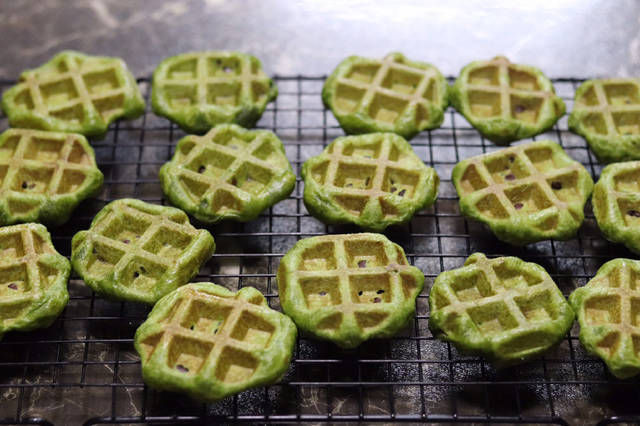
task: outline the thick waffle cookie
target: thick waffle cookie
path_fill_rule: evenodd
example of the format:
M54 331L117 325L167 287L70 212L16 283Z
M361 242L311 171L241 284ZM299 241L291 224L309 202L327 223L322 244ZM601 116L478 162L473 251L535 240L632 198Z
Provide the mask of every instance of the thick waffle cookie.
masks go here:
M580 340L589 352L602 358L613 375L619 378L627 378L640 373L640 325L638 321L640 317L640 261L620 258L605 263L598 271L595 277L588 282L586 286L576 289L568 299L576 312L580 326Z
M380 60L355 56L351 56L342 61L325 82L322 93L323 100L326 106L331 109L343 129L349 134L356 134L378 132L393 132L410 139L422 130L438 128L444 120L444 111L448 104L448 84L437 68L428 63L408 60L402 53L392 53Z
M590 147L600 162L614 162L640 159L640 79L598 79L586 81L576 90L574 106L568 121L571 130L585 137Z
M377 133L365 135L342 137L336 139L319 155L307 160L303 165L301 173L305 183L304 192L304 203L311 214L327 223L353 223L366 229L381 231L390 225L403 223L409 221L415 212L433 204L437 195L439 180L435 170L425 165L403 138L391 133Z
M537 141L508 148L464 160L454 166L452 178L460 199L460 209L463 214L486 224L500 240L516 245L522 245L547 239L566 240L575 235L584 218L584 206L593 188L592 178L582 165L569 157L559 145L551 141Z
M150 204L134 199L121 199L108 204L95 217L89 230L77 233L72 239L72 262L74 269L94 291L110 298L143 302L152 304L168 293L185 284L196 275L200 267L215 251L214 239L208 231L195 229L190 223L185 213L175 208Z
M50 234L43 225L30 223L0 228L0 336L9 331L26 331L49 326L62 311L68 302L67 284L71 268L68 260L57 252L51 242Z
M281 379L288 369L297 335L296 327L290 318L269 308L263 295L256 288L246 287L235 293L213 283L197 283L184 286L164 297L155 305L148 318L136 332L134 344L141 358L143 378L149 386L163 390L184 392L197 399L207 401L215 401L253 387L274 383Z
M318 236L301 240L282 258L277 274L280 301L284 312L291 317L299 328L319 338L329 340L342 348L354 348L367 339L391 337L406 325L414 315L416 298L423 288L424 276L418 268L409 265L401 247L379 234L360 233L356 234Z
M250 131L236 125L219 125L203 136L189 135L179 141L174 157L161 168L159 176L164 193L172 203L205 223L214 223L224 219L243 221L253 220L265 209L287 197L293 190L296 179L291 166L286 157L283 144L274 133L264 130Z
M451 91L451 103L480 133L497 144L507 144L512 141L527 138L548 130L565 112L565 104L555 93L552 83L539 69L531 66L511 63L505 57L499 56L487 61L474 61L463 68Z
M67 221L71 213L81 201L96 194L102 186L103 176L96 164L93 150L82 135L77 134L20 129L9 129L0 136L0 225L22 222L41 222L54 225L58 225Z
M486 356L501 366L525 361L541 354L562 339L573 323L574 313L562 294L545 269L534 263L527 262L515 257L502 257L488 260L483 253L475 253L468 258L463 267L441 273L435 281L430 293L430 315L429 326L436 337L452 342L461 350Z
M135 80L122 60L118 58L91 56L72 51L65 51L58 54L41 67L23 72L20 77L20 83L6 91L2 98L2 107L7 116L12 127L19 127L78 133L88 136L99 136L105 133L110 123L119 118L135 118L143 113L145 105Z
M622 243L628 248L636 253L640 254L640 161L616 163L604 168L595 186L592 200L593 210L599 227L608 240L618 243Z
M182 54L165 59L157 68L153 75L152 106L155 113L163 116L175 122L187 132L196 133L205 133L218 124L233 123L246 127L253 127L263 114L267 104L277 97L277 88L272 79L265 74L259 60L253 56L237 52L209 51Z

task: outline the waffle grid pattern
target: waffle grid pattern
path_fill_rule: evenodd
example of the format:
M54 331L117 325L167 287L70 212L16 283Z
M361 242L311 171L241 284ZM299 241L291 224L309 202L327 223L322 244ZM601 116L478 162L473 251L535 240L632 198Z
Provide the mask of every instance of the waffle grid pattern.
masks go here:
M290 314L295 320L300 320L300 328L310 320L315 324L317 334L339 342L343 339L367 338L374 335L386 332L397 315L405 315L411 300L415 297L418 286L414 268L408 265L403 253L394 246L394 257L387 256L390 243L378 238L371 238L371 234L362 234L357 238L334 236L317 238L308 246L293 249L288 256L300 256L300 261L286 264L287 268L283 274L279 273L279 288L286 287L289 301L292 307ZM297 298L302 294L303 300Z
M55 200L74 193L93 183L88 181L102 180L95 176L100 174L93 158L87 151L76 135L59 133L55 134L37 131L17 129L4 134L6 139L0 148L0 194L7 199L7 208L9 215L18 217L29 214L49 200Z
M154 74L154 109L197 133L203 132L217 124L228 123L235 123L250 127L253 120L259 118L260 114L248 114L251 107L261 111L275 94L272 80L264 73L259 62L250 56L236 53L213 52L187 54L165 60ZM212 116L206 116L207 111L213 111Z
M435 315L433 310L438 311L438 326L443 328L445 335L453 331L456 339L460 338L462 342L491 342L490 350L496 349L499 360L518 359L532 352L543 350L550 346L548 322L558 323L562 321L563 310L561 305L567 304L557 293L556 286L549 276L522 264L515 264L509 259L488 259L483 255L475 254L472 263L466 263L463 268L449 272L443 278L435 293L431 293L432 319ZM445 328L459 317L469 320L475 327L474 331L465 324L462 337L458 333L463 330L450 330Z
M435 67L422 68L405 63L406 59L390 54L380 60L362 58L338 76L335 82L335 94L331 101L337 115L348 117L353 114L360 114L370 117L375 125L392 126L402 119L413 121L416 129L424 129L433 126L435 118L431 116L430 105L440 107L442 94L438 81L442 78Z
M553 237L557 228L569 222L580 223L582 219L582 205L590 193L585 190L583 182L588 179L582 166L543 141L511 147L491 155L468 159L460 169L460 181L458 186L462 201L469 204L470 214L486 222L491 226L501 222L522 224L521 219L527 220L539 231L541 236Z
M544 265L565 296L594 276L599 266L612 258L632 256L623 247L605 242L588 207L585 223L574 240L546 241L521 249L498 243L489 231L463 217L458 210L458 198L450 179L452 167L462 159L498 149L483 137L450 107L441 128L419 134L411 142L417 154L442 177L439 196L433 207L417 213L407 227L387 234L404 248L410 264L420 267L426 274L425 290L417 299L417 314L412 329L392 339L367 343L347 356L339 356L333 347L300 335L290 371L280 384L246 392L217 404L205 405L151 391L144 386L132 342L135 329L146 317L148 308L139 304L108 302L90 292L79 278L70 279L71 298L67 309L51 327L40 332L7 334L0 343L0 394L0 423L87 424L221 423L239 421L264 423L341 421L386 422L534 423L551 424L609 424L621 418L631 423L640 421L638 379L620 381L608 374L605 364L582 349L575 326L554 351L522 368L498 372L480 358L460 355L452 346L435 339L428 329L428 289L438 273L459 267L471 253L479 251L496 255L512 255ZM290 197L263 213L256 221L212 227L219 250L202 269L197 281L218 282L233 290L249 285L259 288L273 308L278 308L275 274L280 259L297 240L311 236L353 231L357 228L326 227L309 216L302 201L301 180ZM157 176L158 169L171 158L177 142L183 135L177 126L148 112L136 122L115 122L104 140L94 142L97 160L105 174L105 190L96 200L85 203L66 226L53 230L53 242L61 253L68 256L71 236L87 227L106 202L128 196L155 203L165 202ZM284 142L287 155L299 176L301 164L343 133L320 99L325 77L276 76L280 95L267 109L258 126L275 131ZM595 179L602 169L582 138L569 132L565 117L549 132L539 138L556 140L571 157L581 162ZM580 79L555 79L553 83L569 110ZM73 404L58 404L64 397L90 408L87 413ZM138 81L144 95L150 94L150 78ZM3 90L16 83L4 80L0 86ZM0 118L0 128L7 128L6 119Z
M364 211L378 211L382 214L381 220L388 223L401 222L407 213L400 210L408 210L407 201L414 204L414 209L421 205L425 185L437 185L438 179L431 175L433 171L423 166L419 158L402 151L395 136L385 135L367 144L362 144L345 139L335 143L324 153L315 159L307 172L318 186L310 192L316 197L329 198L341 208L352 221L359 224Z
M242 387L250 386L259 371L273 368L273 363L281 362L281 354L276 353L281 342L273 342L277 339L285 339L284 330L279 319L280 314L268 310L263 304L265 300L258 291L249 288L234 295L215 294L217 290L205 291L192 285L179 289L180 294L170 306L161 305L165 315L156 322L148 321L139 342L145 361L149 367L149 375L162 379L166 375L184 377L209 383L211 387L221 386ZM151 364L153 358L167 363L158 367L157 363Z
M49 242L44 241L41 236L28 227L17 225L12 232L0 232L0 326L4 328L9 327L12 323L20 321L25 313L32 308L34 303L38 303L43 294L61 272L42 262L41 257L47 254L56 254Z
M260 208L276 191L282 191L281 187L289 179L285 172L289 167L285 154L280 151L278 138L269 132L247 132L236 126L230 128L218 126L202 137L190 136L184 141L173 160L167 166L164 178L171 192L172 183L177 182L186 195L188 210L203 220L208 219L240 216L244 217L254 210L251 204L257 204ZM203 212L197 212L204 205Z
M621 373L625 370L633 370L636 374L640 369L640 325L638 321L640 314L640 264L636 261L616 261L615 267L609 267L607 271L602 271L590 282L588 287L579 290L582 294L580 306L576 306L581 323L587 329L582 332L589 335L589 339L598 339L591 342L597 354Z
M640 92L637 80L627 79L619 80L592 80L590 88L579 97L577 104L579 110L588 113L584 124L594 133L611 137L626 135L640 135L640 126L637 121L640 114Z
M110 122L116 118L130 113L126 106L139 95L131 93L135 88L125 83L129 81L128 72L121 60L115 59L96 58L77 54L67 54L63 53L46 64L47 70L40 69L23 73L21 84L16 87L13 102L7 105L12 108L17 108L21 115L32 114L36 117L54 120L63 124L65 129L50 129L86 133L81 129L96 120L99 133L105 131ZM28 118L22 118L26 122Z
M185 267L186 249L202 234L190 224L185 216L172 214L168 212L154 212L143 209L131 203L123 202L111 206L108 212L84 234L81 244L86 244L92 255L80 261L85 272L85 277L99 282L111 275L122 293L136 295L144 299L155 293L153 289L173 271Z

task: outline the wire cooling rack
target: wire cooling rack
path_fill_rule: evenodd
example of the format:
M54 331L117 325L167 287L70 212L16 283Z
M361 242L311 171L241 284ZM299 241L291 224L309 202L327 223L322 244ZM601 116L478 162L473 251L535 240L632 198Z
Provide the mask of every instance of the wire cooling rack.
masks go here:
M123 424L255 422L259 423L311 421L418 422L601 424L640 421L640 384L637 379L621 381L608 374L602 362L587 354L579 342L576 324L562 342L542 358L518 367L498 371L481 358L462 355L453 347L433 338L428 328L428 293L435 277L442 271L461 266L468 255L478 250L491 255L513 255L544 265L566 296L593 276L600 265L613 258L632 255L623 248L603 240L589 208L578 237L566 242L547 241L517 249L498 241L486 228L462 218L450 176L453 166L461 159L497 149L450 107L442 128L421 134L411 141L414 150L442 178L437 204L417 214L407 226L391 228L384 234L404 247L410 262L422 269L426 277L425 291L417 300L417 315L409 328L395 338L365 343L355 351L342 351L330 344L300 337L289 372L279 384L244 392L215 404L203 405L180 395L151 391L142 382L139 359L131 343L135 331L150 309L138 304L107 301L95 296L76 276L69 281L70 301L62 316L48 329L27 333L9 333L0 343L0 424ZM217 240L217 253L202 269L196 280L217 282L233 290L252 285L263 292L272 308L280 309L275 274L280 258L301 238L328 233L357 232L352 226L326 226L310 216L302 203L302 184L299 179L292 195L247 224L227 223L209 228ZM91 141L106 181L101 195L80 205L68 224L51 230L56 248L68 257L72 235L89 225L96 212L113 199L132 197L155 203L165 203L157 176L160 166L169 159L183 131L148 111L138 120L114 123L104 139ZM293 76L276 78L280 94L261 119L258 126L275 131L285 144L287 154L299 177L302 162L319 153L332 139L343 134L330 112L323 107L320 96L324 77ZM556 140L597 179L601 169L582 138L568 132L566 115L551 131L536 138ZM553 83L570 110L578 79L556 79ZM138 80L142 91L149 100L150 82L147 78ZM8 126L5 118L1 118L0 130ZM14 83L3 81L0 90Z

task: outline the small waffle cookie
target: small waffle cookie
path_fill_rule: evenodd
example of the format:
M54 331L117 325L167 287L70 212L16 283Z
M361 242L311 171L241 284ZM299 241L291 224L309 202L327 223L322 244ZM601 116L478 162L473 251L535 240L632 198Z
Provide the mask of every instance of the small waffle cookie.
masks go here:
M618 243L623 243L628 249L640 255L640 161L627 162L611 164L603 169L600 178L594 187L594 192L592 200L593 210L598 226L608 240Z
M168 58L162 61L153 74L152 106L155 113L174 121L187 132L203 134L218 124L233 123L246 127L253 127L263 114L267 104L277 97L277 88L272 79L265 74L259 60L253 56L239 52L209 51L182 54Z
M247 221L255 219L262 211L289 196L295 186L296 178L292 168L286 157L283 144L273 132L263 130L250 131L236 125L219 125L203 136L188 135L179 141L173 158L161 168L159 176L164 193L172 203L204 223L215 223L224 219Z
M190 223L185 213L175 208L150 204L135 199L120 199L105 206L95 217L89 230L77 233L72 240L72 262L74 269L95 292L114 299L136 301L152 304L168 293L185 284L198 273L200 266L211 257L215 249L214 239L208 231L195 229Z
M380 132L393 132L409 139L421 131L439 127L444 119L444 111L448 105L448 84L437 68L428 63L408 60L402 53L391 53L382 59L373 59L355 56L351 56L342 61L325 82L322 93L324 103L331 110L346 133L353 134Z
M110 123L119 118L135 118L144 112L145 105L136 82L123 61L119 58L92 56L72 51L65 51L58 54L41 67L23 72L20 77L20 82L5 92L2 98L2 107L12 127L20 127L56 131L79 133L88 136L100 136L105 133Z
M552 83L539 69L531 66L511 63L506 57L499 56L487 61L474 61L463 68L451 91L451 103L481 134L497 144L504 145L516 140L527 138L550 129L565 112L565 104L555 93Z
M584 286L575 290L568 299L576 312L580 326L580 341L589 352L603 359L612 374L619 378L628 378L640 373L640 325L637 320L640 316L640 261L628 259L618 258L605 263L598 271L595 277Z
M463 267L441 273L435 281L430 293L430 315L429 326L436 337L451 342L463 351L482 355L492 360L498 365L507 365L526 361L541 354L560 341L569 330L574 320L574 311L544 268L534 263L527 262L515 257L501 257L488 260L483 253L475 253L468 258Z
M0 228L0 339L7 331L29 331L34 329L48 327L64 309L68 301L67 284L71 268L68 260L57 252L52 244L50 234L43 225L30 223Z
M564 240L574 237L584 218L584 206L593 188L592 178L582 165L569 157L559 145L551 141L539 141L523 144L463 160L454 167L452 179L460 198L460 210L466 216L487 224L498 239L514 245L522 245L547 239Z
M416 298L423 288L424 274L417 268L409 265L401 247L379 234L360 233L362 234L328 235L302 239L282 258L277 274L280 301L284 312L291 317L299 328L318 338L328 340L343 348L354 348L367 339L391 337L404 327L414 317Z
M93 150L82 135L77 134L20 129L9 129L0 135L0 225L4 225L22 222L40 222L58 226L67 221L71 213L81 201L96 194L102 186L103 176L96 164Z
M255 288L245 287L235 293L213 283L194 283L182 287L165 296L156 304L146 320L137 330L134 341L135 347L140 356L144 381L151 387L167 391L184 392L197 399L212 402L243 391L249 388L271 384L280 380L288 369L297 335L296 327L289 317L269 308L264 296Z
M434 169L425 165L421 159L415 154L409 143L400 136L390 133L376 133L365 135L340 137L333 141L321 154L306 161L303 165L301 173L305 183L304 192L304 203L310 213L327 224L352 223L369 230L380 231L391 225L404 223L410 220L415 212L432 205L436 201L439 179Z
M571 130L583 136L587 141L591 149L602 163L632 160L640 160L640 79L626 78L618 79L600 79L588 80L576 90L574 106L568 121Z

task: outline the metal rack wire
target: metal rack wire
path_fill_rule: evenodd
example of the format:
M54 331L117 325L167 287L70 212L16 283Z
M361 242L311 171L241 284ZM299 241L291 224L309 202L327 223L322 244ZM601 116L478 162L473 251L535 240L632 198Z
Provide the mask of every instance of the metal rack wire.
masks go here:
M485 228L461 217L456 194L450 179L451 170L458 160L498 148L485 140L458 114L449 108L442 128L418 135L411 142L417 154L438 172L442 182L436 205L416 215L409 225L390 229L384 234L403 246L411 263L421 268L427 278L424 292L417 300L417 314L410 328L393 339L366 343L356 350L344 352L329 344L300 337L289 372L279 384L242 393L213 405L200 404L178 395L152 391L141 380L139 361L132 344L133 334L150 309L142 305L107 301L95 296L76 276L69 283L71 298L67 309L50 328L30 333L12 333L0 341L0 424L191 424L220 422L381 421L491 423L615 423L640 421L640 394L637 380L620 381L609 375L602 362L586 354L579 342L577 326L547 356L517 368L497 370L482 359L459 354L454 347L434 339L428 329L428 292L435 277L442 271L460 266L468 255L479 250L491 255L515 255L545 266L566 296L593 276L599 266L611 258L630 255L626 250L603 240L590 210L577 238L566 242L543 242L518 249L499 242ZM279 309L275 273L280 257L300 238L328 233L358 231L351 226L326 226L308 215L302 200L301 180L289 198L264 212L258 220L244 224L227 223L211 228L219 250L203 269L196 280L217 282L233 290L250 285L262 291L273 308ZM64 255L70 255L70 241L75 232L87 228L95 213L112 199L132 197L155 203L164 203L156 172L169 159L178 140L185 134L174 125L148 111L138 120L114 123L104 139L91 141L106 181L101 195L79 206L70 223L51 231L56 248ZM275 77L281 93L262 118L258 126L275 131L284 142L288 156L298 175L303 161L319 152L342 131L321 102L320 93L324 77ZM582 138L567 131L567 117L563 117L551 132L536 137L556 140L597 178L601 170ZM573 95L580 79L555 79L555 88L571 109ZM148 101L150 89L149 79L138 80ZM0 81L0 90L9 87L14 82ZM6 119L1 118L0 129L7 128Z

